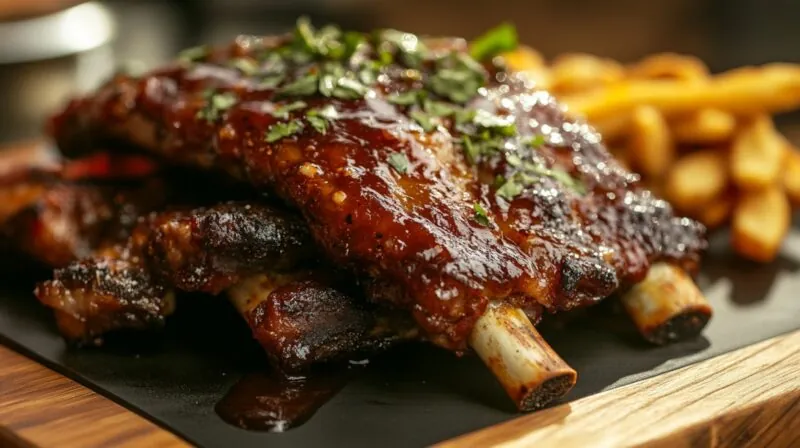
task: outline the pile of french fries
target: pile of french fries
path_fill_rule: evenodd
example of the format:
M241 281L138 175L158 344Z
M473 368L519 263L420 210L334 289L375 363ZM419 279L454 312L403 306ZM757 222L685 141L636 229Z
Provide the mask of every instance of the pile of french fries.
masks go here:
M535 50L524 47L504 56L510 69L525 73L567 105L571 114L583 116L599 131L610 150L622 164L639 173L650 188L671 202L680 213L698 219L711 230L731 224L731 244L736 252L749 259L765 262L774 260L791 225L792 207L800 207L800 151L775 129L771 115L800 107L800 65L778 64L743 68L713 75L702 61L694 57L668 53L654 55L628 65L587 54L564 54L548 64Z

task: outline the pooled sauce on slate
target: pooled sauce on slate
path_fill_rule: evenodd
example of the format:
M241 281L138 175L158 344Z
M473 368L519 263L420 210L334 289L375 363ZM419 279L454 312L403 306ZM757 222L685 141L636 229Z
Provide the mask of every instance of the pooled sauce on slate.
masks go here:
M301 425L308 421L317 411L339 392L358 371L358 366L328 366L303 376L290 376L275 372L254 373L245 375L235 384L215 407L216 413L227 423L247 430L271 432L283 432Z

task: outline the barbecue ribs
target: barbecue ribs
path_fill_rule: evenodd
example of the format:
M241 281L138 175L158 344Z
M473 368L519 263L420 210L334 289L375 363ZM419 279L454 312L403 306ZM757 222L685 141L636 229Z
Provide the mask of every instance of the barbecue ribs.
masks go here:
M454 350L464 350L471 330L490 302L506 302L535 313L540 309L556 311L592 303L644 278L652 262L667 261L693 271L705 246L702 225L674 215L669 205L641 187L638 177L623 170L606 151L599 136L586 123L568 117L548 93L534 90L521 76L505 71L499 58L478 62L471 58L463 41L456 39L419 39L411 34L388 30L367 35L341 32L330 26L318 31L302 20L293 34L280 37L239 37L229 48L192 48L177 64L137 77L118 75L91 96L75 100L52 122L51 131L63 152L76 155L88 144L117 140L130 143L173 162L218 171L248 182L260 191L276 195L301 213L324 256L368 281L370 298L410 310L431 341Z

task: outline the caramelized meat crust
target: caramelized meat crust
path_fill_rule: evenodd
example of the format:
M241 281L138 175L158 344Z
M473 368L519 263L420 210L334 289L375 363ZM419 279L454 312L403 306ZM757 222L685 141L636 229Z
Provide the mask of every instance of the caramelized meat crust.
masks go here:
M119 75L94 94L74 101L53 121L52 132L62 149L70 151L93 139L122 139L176 162L228 173L233 178L246 180L261 191L274 193L301 212L316 242L335 264L345 266L356 274L391 286L397 293L372 296L410 310L435 343L461 351L474 324L490 301L502 300L555 312L594 302L642 279L653 261L666 260L693 271L705 246L701 224L674 215L670 206L642 187L637 176L622 169L605 149L598 134L584 122L570 118L548 93L534 90L523 78L491 63L476 67L457 40L433 42L414 64L406 45L417 37L401 38L403 51L384 61L384 41L361 44L343 63L320 51L303 57L292 56L309 44L302 29L294 39L243 37L225 49L206 52L192 62L176 64L138 77ZM336 88L351 86L357 78L368 88L356 96L326 90L325 77L334 62L353 77L334 78ZM461 98L444 88L461 79L463 84L476 83L474 94ZM269 83L265 74L280 60L282 81ZM399 100L412 95L422 98L419 104ZM452 113L439 106L460 107Z

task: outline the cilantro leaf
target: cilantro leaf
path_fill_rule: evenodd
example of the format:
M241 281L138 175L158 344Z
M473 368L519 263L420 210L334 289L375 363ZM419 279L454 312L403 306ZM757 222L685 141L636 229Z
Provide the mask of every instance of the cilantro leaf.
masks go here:
M178 55L178 61L189 63L201 61L210 55L210 47L203 45L189 48L182 50Z
M525 186L519 182L518 176L511 176L510 178L505 180L505 181L496 191L496 195L501 197L509 201L511 201L520 194L521 194Z
M484 208L480 203L475 202L473 205L474 215L473 217L476 222L483 226L489 227L491 224L487 211Z
M427 113L421 110L417 109L409 112L409 116L413 119L422 127L425 132L430 132L435 129L437 124L435 119Z
M237 96L231 92L217 93L213 90L209 90L204 93L206 100L205 106L197 112L197 118L204 119L209 122L214 122L219 118L223 112L233 106L238 100Z
M269 143L275 142L285 137L289 137L298 133L304 129L303 123L299 120L295 119L287 122L274 123L268 130L265 135L265 141Z
M315 115L307 115L306 119L317 132L324 135L327 134L328 122L325 118Z
M386 97L386 100L391 103L399 105L406 105L406 106L415 104L420 96L421 92L418 90L409 90L409 91L397 93L392 94Z
M307 107L307 104L303 101L294 101L294 102L282 105L276 106L272 112L271 115L277 118L284 119L284 120L289 118L289 113L303 108Z
M489 30L484 34L473 40L470 44L470 54L475 60L480 61L488 60L502 53L513 50L518 47L518 38L516 29L512 24L504 23Z
M408 159L404 153L394 152L389 155L387 162L395 169L395 170L402 174L406 173L408 171L409 163L410 163Z
M255 74L259 71L259 66L254 60L247 58L235 58L230 61L230 66L236 69L242 73L247 76L251 76Z
M284 86L278 90L277 94L281 96L310 96L317 92L317 86L319 77L315 74L307 74Z

